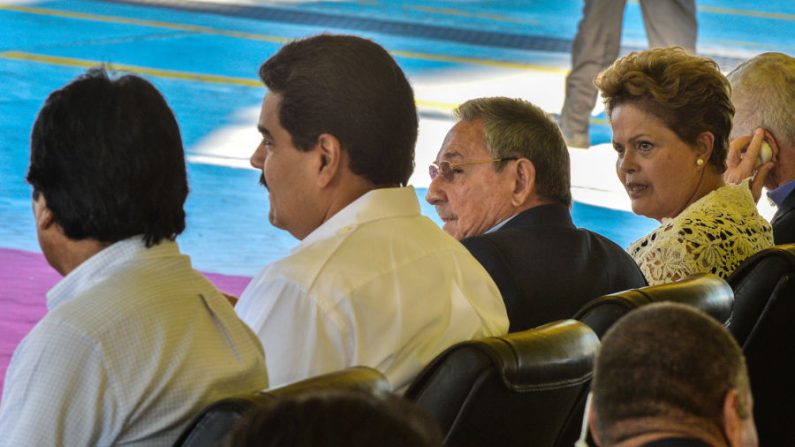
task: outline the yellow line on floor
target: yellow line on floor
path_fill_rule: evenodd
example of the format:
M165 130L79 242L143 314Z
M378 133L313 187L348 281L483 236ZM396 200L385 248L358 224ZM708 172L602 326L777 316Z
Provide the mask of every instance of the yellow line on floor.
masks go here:
M195 81L260 88L264 86L260 80L254 79L212 75L154 68L123 64L111 63L92 60L37 54L15 51L0 52L1 58L63 66L86 68L86 69L102 65L111 71L128 72L163 78ZM418 108L431 109L447 112L451 112L460 104L414 98ZM596 124L609 124L605 119L590 118L590 122Z
M111 71L129 72L164 78L187 80L252 87L262 87L262 83L258 80L242 78L194 73L145 67L139 66L65 57L44 55L15 51L0 52L0 57L9 59L43 63L53 65L88 68L104 65Z
M210 75L172 70L168 70L123 64L107 63L100 61L45 55L14 51L0 52L0 57L7 59L40 63L52 65L87 68L103 65L110 71L128 72L162 78L196 81L249 87L264 88L262 82L257 79ZM435 101L416 99L416 103L419 108L432 109L449 112L456 108L458 104Z
M755 17L782 20L795 21L795 14L779 13L766 12L760 11L739 9L704 6L698 6L698 10L700 11L719 14L751 17Z
M285 37L233 31L200 26L158 21L133 19L124 17L101 15L15 5L0 5L0 10L6 10L24 13L81 20L132 25L216 35L249 40L262 41L283 44L293 39ZM491 67L556 73L567 74L567 69L515 62L443 55L430 53L395 50L391 51L394 56L412 59L486 66Z
M502 22L514 23L532 25L539 25L538 20L527 19L523 19L510 16L486 13L478 12L472 12L460 9L423 6L409 5L402 8L409 10L413 10L433 14L454 16L490 20Z
M567 74L569 70L557 67L551 67L531 64L503 61L479 59L444 55L438 55L399 50L390 50L392 56L441 62L459 63L475 65L480 65L499 68L505 68L541 72Z
M264 41L282 44L289 42L291 39L283 37L218 29L209 27L168 22L148 20L142 20L116 16L109 16L50 9L12 5L0 5L0 10L8 10L18 12L40 15L108 23L124 24L182 31L196 32L205 34L218 35L251 40Z
M445 112L451 113L452 118L452 111L457 108L459 104L435 101L424 100L415 98L415 103L418 108L433 109Z

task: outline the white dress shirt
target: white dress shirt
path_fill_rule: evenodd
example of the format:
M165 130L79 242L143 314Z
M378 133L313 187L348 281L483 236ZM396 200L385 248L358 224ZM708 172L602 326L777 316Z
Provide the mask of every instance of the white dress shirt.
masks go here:
M192 268L188 257L180 254L177 244L169 240L147 249L140 236L113 244L85 261L56 285L47 295L48 312L18 347L8 368L0 411L0 446L97 446L122 445L171 446L189 422L205 407L220 398L253 392L268 386L262 348L256 337L237 317L223 295L198 272Z
M421 214L413 187L372 190L354 201L312 232L286 257L269 265L255 277L243 293L236 307L237 314L257 333L265 348L271 385L276 386L355 365L370 366L382 371L397 390L402 390L421 369L443 350L456 342L507 333L508 323L505 307L497 288L488 274L461 244Z

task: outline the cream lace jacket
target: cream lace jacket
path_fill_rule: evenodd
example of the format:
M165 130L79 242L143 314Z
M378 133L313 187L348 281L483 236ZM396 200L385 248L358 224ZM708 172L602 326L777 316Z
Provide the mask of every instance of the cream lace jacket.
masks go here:
M723 278L727 277L748 257L763 249L773 246L772 230L770 224L758 213L746 180L739 185L727 185L712 192L693 203L673 219L664 218L660 227L631 245L628 251L638 265L650 285L672 282L696 273L712 273Z

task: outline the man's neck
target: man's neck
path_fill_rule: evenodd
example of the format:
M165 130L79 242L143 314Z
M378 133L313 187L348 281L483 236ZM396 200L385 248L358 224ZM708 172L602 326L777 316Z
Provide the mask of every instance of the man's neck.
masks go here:
M795 147L786 146L779 144L778 159L776 166L773 170L770 175L774 177L775 186L779 187L791 181L795 180Z
M518 207L514 207L502 217L499 221L484 233L485 234L492 233L502 228L505 224L518 215L530 209L540 206L554 204L559 202L539 198L534 196L534 197Z
M333 216L359 198L372 190L386 188L399 187L399 185L387 185L377 186L363 177L349 173L346 180L339 183L332 193L325 212L323 216L321 224L327 221Z
M524 204L516 208L514 215L518 214L532 208L545 205L557 204L561 202L551 200L537 196L533 196L527 200Z
M78 267L84 262L101 251L110 244L97 241L93 239L75 240L66 239L59 247L55 249L56 253L48 254L47 258L51 266L63 276L67 275Z

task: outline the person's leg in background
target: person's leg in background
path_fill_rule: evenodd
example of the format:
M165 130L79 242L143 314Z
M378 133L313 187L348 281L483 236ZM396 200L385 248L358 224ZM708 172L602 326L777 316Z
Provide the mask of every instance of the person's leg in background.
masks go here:
M697 31L696 9L695 0L640 0L644 23L650 48L678 46L683 48L689 52L695 54Z
M597 97L597 90L592 81L599 72L610 65L618 56L620 47L623 17L626 0L585 0L582 17L572 48L572 69L566 79L565 99L560 119L560 126L568 145L574 147L588 147L590 143L588 127L590 115L595 105ZM665 3L669 0L655 0L656 3Z

